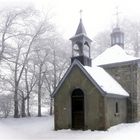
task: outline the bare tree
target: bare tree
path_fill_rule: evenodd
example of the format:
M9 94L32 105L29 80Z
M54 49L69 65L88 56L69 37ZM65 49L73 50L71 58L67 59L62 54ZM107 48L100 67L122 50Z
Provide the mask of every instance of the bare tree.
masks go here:
M35 11L32 10L32 8L28 8L30 7L22 9L20 8L12 8L9 10L10 9L5 9L1 11L0 15L1 19L0 26L0 38L1 36L0 41L0 63L3 58L6 59L8 58L9 54L9 49L12 50L9 48L11 45L11 43L13 39L14 38L20 35L25 34L27 33L22 31L24 28L26 32L26 29L25 22L22 21L26 20L29 16L29 15L33 14Z
M10 51L6 51L9 53L7 53L9 58L8 60L9 62L9 66L11 70L11 72L13 76L13 81L10 81L11 85L12 83L14 94L14 116L15 118L19 117L19 111L18 107L19 97L20 92L23 98L24 98L23 93L19 87L20 87L20 83L22 79L28 60L35 45L43 36L45 34L51 29L51 24L49 24L48 20L45 16L44 19L39 18L38 15L35 15L35 14L34 10L33 10L29 9L27 13L27 9L25 9L23 10L13 11L9 13L8 18L11 17L16 13L17 17L16 19L11 22L15 25L12 27L11 28L10 32L12 35L12 39L10 35L6 38L11 38L10 43L11 41ZM19 30L13 30L16 29L19 28ZM23 100L22 100L23 102L26 98ZM37 18L38 17L38 20L36 20Z
M52 114L53 100L51 97L52 92L56 87L61 78L69 64L68 58L70 57L69 50L64 47L68 46L70 45L57 34L56 38L56 32L53 25L49 22L48 18L38 15L41 13L34 11L34 9L18 9L7 11L8 14L4 14L3 19L4 21L8 21L8 26L3 26L6 24L0 24L0 33L3 37L1 43L3 40L3 49L1 46L1 55L0 62L3 58L5 64L8 66L11 75L7 77L6 80L10 85L9 92L13 92L14 104L14 117L16 118L20 117L19 113L20 112L22 117L26 117L26 101L27 103L27 115L30 116L29 106L30 102L30 97L31 93L35 94L35 90L37 91L38 101L38 116L41 116L41 111L42 97L49 95L50 103L50 114ZM64 60L63 56L66 56ZM19 110L21 105L21 110ZM64 51L68 50L67 52ZM34 87L34 92L33 90Z
M122 22L122 27L124 31L125 35L125 49L129 50L128 51L128 53L132 53L134 56L138 57L140 54L139 55L140 51L140 20L135 21L137 20L128 19L124 19Z
M92 55L93 58L97 56L103 52L106 48L110 47L110 35L111 31L107 30L105 31L103 31L99 33L93 38L92 49L91 48L92 52L91 51Z
M36 66L38 70L36 74L37 82L37 88L38 102L38 115L39 117L42 116L41 111L41 100L42 92L42 88L44 81L45 72L46 68L46 63L48 58L49 50L46 48L42 49L41 50L39 49L36 50L37 59L35 60L36 62Z
M11 94L6 95L4 94L2 95L0 95L0 116L3 117L7 118L12 111L12 108L13 104L12 106L13 102L13 98Z
M60 36L56 36L58 37L54 37L54 38L49 40L49 43L48 43L51 49L51 51L49 59L49 67L47 67L45 75L45 83L47 90L49 93L49 97L50 111L50 115L54 114L53 113L53 98L51 96L52 92L54 91L62 77L66 70L70 64L69 63L69 58L71 54L69 53L70 46L67 41L66 43ZM69 48L66 48L66 46L69 47ZM67 50L69 51L66 51Z
M26 94L27 92L25 100L26 98L27 100L27 116L30 116L30 108L29 110L30 106L29 108L30 104L30 96L31 92L32 92L37 80L35 77L35 66L34 64L32 69L29 68L29 66L28 64L25 70L25 83L26 87L25 85L26 89Z

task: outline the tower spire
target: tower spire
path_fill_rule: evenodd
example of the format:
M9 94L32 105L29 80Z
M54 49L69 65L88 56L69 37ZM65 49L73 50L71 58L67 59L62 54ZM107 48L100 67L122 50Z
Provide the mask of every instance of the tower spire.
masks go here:
M116 26L117 27L113 28L113 30L111 34L111 46L113 46L117 44L118 45L122 47L123 49L124 47L124 33L120 30L119 23L119 15L120 13L117 6L116 9L116 15L115 13L116 17Z
M86 34L86 31L83 24L82 19L82 14L83 10L81 10L79 11L80 15L80 21L76 32L75 35L84 34Z

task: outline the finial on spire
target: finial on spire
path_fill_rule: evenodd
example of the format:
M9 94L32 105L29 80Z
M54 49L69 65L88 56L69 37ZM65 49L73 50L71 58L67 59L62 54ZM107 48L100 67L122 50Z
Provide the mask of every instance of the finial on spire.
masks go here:
M83 10L81 8L80 13L80 19L82 19L82 14Z
M120 14L118 9L119 9L118 5L116 8L116 15L115 13L116 17L116 27L120 26L119 25L119 14Z

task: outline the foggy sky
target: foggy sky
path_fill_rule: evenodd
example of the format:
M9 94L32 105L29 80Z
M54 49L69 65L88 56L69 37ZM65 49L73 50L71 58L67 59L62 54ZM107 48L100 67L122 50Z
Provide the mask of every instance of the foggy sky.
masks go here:
M0 0L1 4L0 5L1 10L3 7L12 6L21 6L31 4L35 6L37 8L45 12L49 11L51 13L53 22L56 24L59 30L63 35L66 39L68 39L75 34L76 29L78 25L80 15L79 12L81 8L83 11L82 18L88 35L92 38L99 32L104 30L108 28L112 28L116 21L116 17L115 15L117 5L119 8L119 20L121 21L123 18L128 17L138 19L140 19L140 4L139 0Z

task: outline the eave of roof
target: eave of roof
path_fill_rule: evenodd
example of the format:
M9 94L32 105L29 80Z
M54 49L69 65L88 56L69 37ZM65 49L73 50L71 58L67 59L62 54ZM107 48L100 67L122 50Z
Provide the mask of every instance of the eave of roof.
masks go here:
M121 66L133 64L136 64L140 62L140 57L139 59L126 61L113 63L105 64L97 65L104 68L109 67Z

